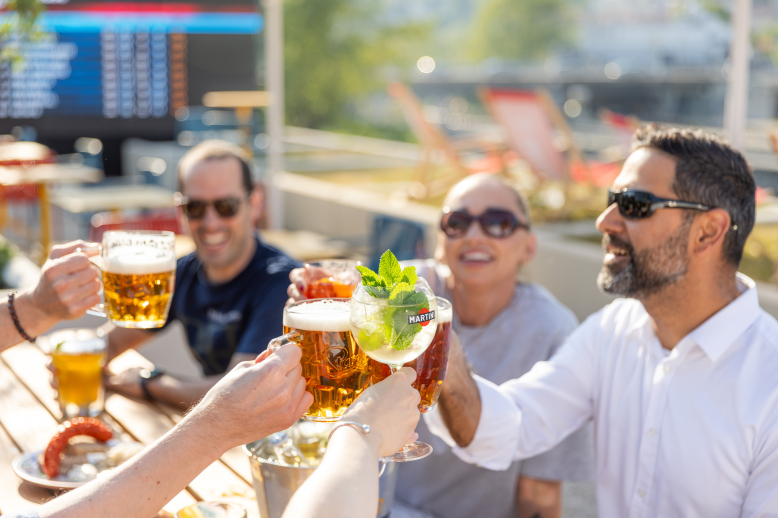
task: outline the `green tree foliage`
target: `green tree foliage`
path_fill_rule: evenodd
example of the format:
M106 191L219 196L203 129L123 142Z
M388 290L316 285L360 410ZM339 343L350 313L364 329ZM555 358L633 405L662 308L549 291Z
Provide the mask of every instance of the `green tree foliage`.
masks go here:
M389 82L388 70L395 66L397 70L407 69L420 57L430 26L416 23L399 26L387 26L381 23L380 4L375 0L286 0L284 13L285 49L285 87L287 122L298 126L326 129L354 129L355 124L348 112L350 101L374 91L385 88ZM364 133L364 128L356 128L357 132Z
M569 44L572 40L572 26L568 3L564 0L486 0L476 15L471 36L471 44L468 50L468 56L475 61L493 57L522 60L532 60L546 57L550 50Z
M20 46L28 41L33 41L39 38L41 33L37 23L38 16L46 9L41 0L9 0L4 10L5 16L0 24L0 62L9 61L18 66L22 64L22 59L20 53Z

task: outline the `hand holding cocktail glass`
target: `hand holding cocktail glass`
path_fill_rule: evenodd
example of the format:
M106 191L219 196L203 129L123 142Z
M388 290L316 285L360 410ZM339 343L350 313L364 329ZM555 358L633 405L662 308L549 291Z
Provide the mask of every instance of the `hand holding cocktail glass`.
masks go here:
M403 365L423 354L432 342L437 330L437 304L434 294L425 280L417 277L414 267L401 268L395 256L388 249L381 257L378 274L364 267L358 267L362 277L362 283L358 285L350 301L349 324L359 347L372 359L389 365L393 373L397 372ZM406 446L401 451L383 459L388 461L403 462L424 458L432 452L432 447L419 441Z

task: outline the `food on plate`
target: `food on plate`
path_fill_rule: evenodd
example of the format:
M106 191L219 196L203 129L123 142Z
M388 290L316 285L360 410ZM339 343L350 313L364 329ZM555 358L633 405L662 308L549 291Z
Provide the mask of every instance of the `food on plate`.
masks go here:
M53 436L45 451L41 454L38 460L42 472L52 479L61 475L70 482L85 482L96 477L99 472L116 467L140 451L144 447L138 443L118 443L114 441L107 443L113 436L111 429L105 423L93 418L78 417L67 421L58 427L57 433Z

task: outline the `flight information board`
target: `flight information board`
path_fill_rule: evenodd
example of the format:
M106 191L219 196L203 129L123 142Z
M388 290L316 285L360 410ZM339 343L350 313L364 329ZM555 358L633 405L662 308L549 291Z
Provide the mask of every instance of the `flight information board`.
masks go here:
M183 2L126 2L59 0L41 15L39 23L45 34L39 40L23 45L21 66L0 63L0 132L6 127L38 119L53 121L74 121L78 127L84 127L80 122L100 120L90 133L98 135L106 120L125 120L124 125L110 127L131 128L136 135L144 136L143 126L132 122L172 119L178 109L184 106L201 104L202 95L208 91L256 89L254 50L255 35L262 31L263 20L254 1L242 0ZM43 132L64 133L50 127Z

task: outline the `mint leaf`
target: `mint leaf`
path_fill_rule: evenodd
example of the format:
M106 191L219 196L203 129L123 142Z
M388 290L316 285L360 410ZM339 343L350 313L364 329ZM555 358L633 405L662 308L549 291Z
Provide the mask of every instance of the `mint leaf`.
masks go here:
M408 324L408 315L417 314L424 308L429 309L429 303L425 294L415 291L415 285L402 282L393 288L388 301L388 306L384 315L384 323L389 334L390 346L396 350L403 350L410 346L414 338L422 329L421 324Z
M381 257L379 265L379 275L387 281L387 286L390 286L401 281L402 275L402 270L397 259L391 251L387 250Z
M410 284L412 286L416 284L418 277L415 270L415 266L408 266L402 270L401 277L401 282Z
M386 287L387 285L384 279L370 269L364 266L358 265L360 266L356 266L357 270L361 273L362 283L365 286L377 286Z

